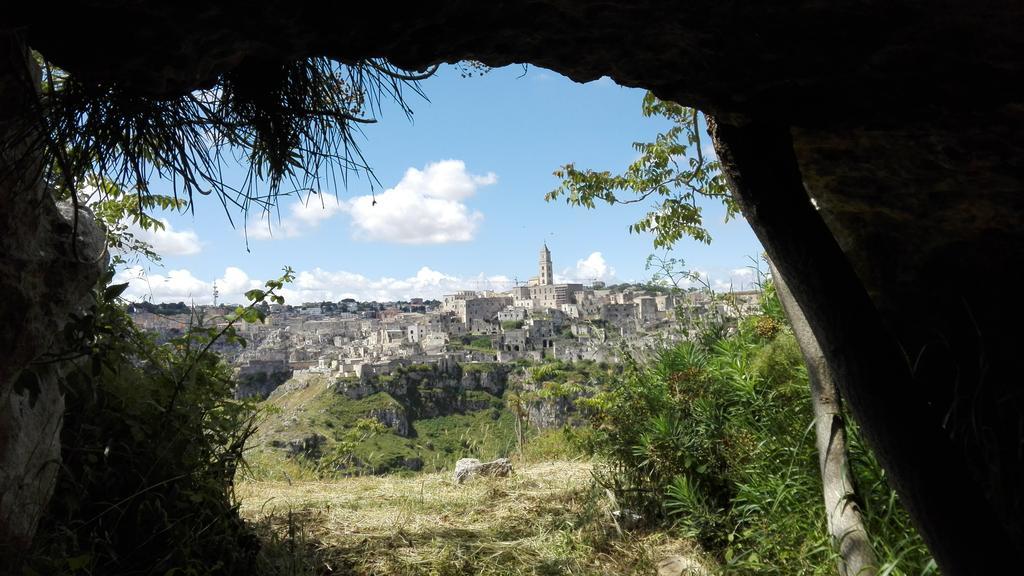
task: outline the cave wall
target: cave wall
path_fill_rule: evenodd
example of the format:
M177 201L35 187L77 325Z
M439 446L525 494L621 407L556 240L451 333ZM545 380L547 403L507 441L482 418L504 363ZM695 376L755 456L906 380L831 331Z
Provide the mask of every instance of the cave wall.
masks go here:
M886 446L904 439L875 433L875 443L929 543L940 547L975 530L1022 552L1022 421L1015 331L1024 321L1024 308L1016 304L1024 235L1021 184L1024 59L1024 4L1009 1L879 2L588 2L581 0L535 0L495 4L465 1L406 4L332 5L294 0L247 3L81 2L56 10L45 1L13 9L6 25L50 59L81 78L160 98L212 85L218 75L245 63L255 66L320 54L346 61L379 56L410 68L471 58L494 66L525 61L586 81L606 74L621 84L649 88L660 96L710 112L722 126L740 128L765 121L775 126L774 152L793 160L790 185L817 205L791 226L817 229L838 247L825 263L813 261L797 242L771 255L807 279L788 275L802 307L849 306L843 301L822 302L825 294L843 294L864 303L863 311L878 322L857 324L855 315L819 315L817 329L835 335L851 330L847 320L865 332L830 351L832 362L871 362L852 348L875 337L886 344L879 349L893 364L888 376L853 366L850 395L899 398L903 412L854 410L866 432L900 429L892 420L911 411L915 427L926 427L932 454L947 450L946 464L964 477L944 485L977 493L993 525L956 527L954 516L916 494L915 486L944 486L943 474L924 476L906 456L886 458ZM3 224L28 238L38 238L48 217L38 203L21 202ZM961 551L951 550L939 559L947 574L980 572ZM4 351L0 365L17 367L46 341L28 338L21 353ZM849 285L836 292L828 281L811 282L823 270L842 271ZM60 307L39 310L32 320L42 327L60 316ZM39 305L38 291L14 290L26 296L27 310ZM776 193L768 184L757 200L771 204ZM856 382L869 372L881 381ZM785 215L774 233L785 235Z
M60 462L60 434L65 402L57 381L64 367L47 357L59 343L59 335L71 312L80 311L88 304L90 291L107 264L103 235L87 210L80 208L75 229L75 208L68 202L57 202L38 174L38 151L31 111L39 76L28 57L27 46L12 35L0 33L0 295L0 439L0 566L7 566L7 558L18 555L30 544L35 528L52 492Z
M792 130L794 148L806 189L902 351L911 374L904 385L919 401L928 421L949 436L951 453L962 454L964 459L950 458L949 464L966 468L994 514L1018 547L1024 538L1020 489L1024 486L1024 460L1020 448L1024 410L1024 387L1020 386L1017 331L1022 315L1016 300L1022 274L1024 197L1020 179L1024 169L1024 108L1012 105L989 110L912 121L897 127L863 127L842 132L802 128Z

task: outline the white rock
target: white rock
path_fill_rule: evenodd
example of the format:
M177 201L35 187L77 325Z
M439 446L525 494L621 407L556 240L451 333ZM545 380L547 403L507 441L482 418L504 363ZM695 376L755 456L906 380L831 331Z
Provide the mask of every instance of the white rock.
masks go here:
M710 573L707 569L694 559L678 555L674 555L663 559L657 563L657 576L706 576Z
M480 460L472 458L464 458L457 461L454 474L454 480L457 484L461 484L467 479L476 475L486 476L505 477L510 476L513 470L510 460L506 458L500 458L490 462L482 463Z

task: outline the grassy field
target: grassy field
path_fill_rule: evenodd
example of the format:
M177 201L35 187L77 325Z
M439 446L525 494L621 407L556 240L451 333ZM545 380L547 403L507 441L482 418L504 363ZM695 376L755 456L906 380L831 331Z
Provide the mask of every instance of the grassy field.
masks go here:
M681 574L676 570L665 571L669 564L701 566L700 553L692 543L660 533L621 532L611 512L615 508L605 495L592 491L589 463L559 461L520 466L511 478L476 478L461 486L453 484L450 473L353 477L327 481L241 481L237 489L242 515L258 526L265 544L259 573L282 575L317 574L401 575L628 574L658 574L659 561L664 574Z

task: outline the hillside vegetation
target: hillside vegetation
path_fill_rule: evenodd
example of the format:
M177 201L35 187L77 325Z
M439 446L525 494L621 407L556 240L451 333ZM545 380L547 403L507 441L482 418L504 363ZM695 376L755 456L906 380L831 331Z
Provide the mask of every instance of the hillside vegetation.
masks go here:
M455 414L415 421L415 437L404 437L373 419L371 415L403 410L402 406L387 393L378 393L354 401L335 391L331 381L323 376L306 374L298 376L277 390L264 404L267 414L251 444L252 448L247 457L252 472L259 478L274 479L322 477L340 471L376 473L404 470L447 470L459 457L474 456L489 459L510 454L516 448L512 414L505 410L499 397L482 398L488 407L462 414ZM318 446L310 446L310 438L320 438ZM368 419L378 426L368 424Z
M727 574L834 574L838 559L826 529L807 376L797 344L769 285L761 313L744 319L728 336L711 327L706 336L665 348L643 363L630 360L613 376L592 365L543 364L522 368L520 380L484 409L413 421L414 437L402 437L389 430L366 432L347 448L367 462L393 462L414 457L425 458L427 471L449 470L455 459L470 456L486 459L516 454L520 439L526 448L517 462L543 468L544 460L576 455L589 458L592 473L549 503L533 502L564 523L573 516L571 531L553 525L570 556L590 547L594 533L606 530L599 517L615 514L616 541L620 544L657 535L700 548ZM883 575L937 574L935 564L876 462L852 426L850 459L862 509ZM382 391L351 400L316 378L294 383L269 400L281 409L259 434L279 434L284 430L330 436L335 446L344 445L366 415L403 405ZM323 478L323 458L285 457L279 448L272 461L255 459L253 478ZM455 498L439 475L421 477L419 487ZM568 415L575 426L541 431L528 425ZM580 557L578 564L563 566L551 573L595 573ZM333 485L338 489L365 491L360 482L405 482L401 480L354 480ZM533 570L504 564L492 573L529 573ZM379 505L387 516L390 504L369 500L365 513ZM291 502L294 491L275 483L284 500ZM421 538L409 547L434 546ZM452 573L474 573L468 567ZM530 482L527 476L509 482ZM526 425L522 440L516 434Z
M321 478L333 475L376 474L403 471L438 471L450 469L459 458L474 457L486 460L529 452L570 453L563 437L555 432L567 423L582 424L576 400L599 391L615 368L587 362L575 364L552 362L535 365L458 364L441 360L437 364L407 365L390 374L340 379L309 373L299 374L273 392L263 404L265 417L251 442L247 458L252 476L266 479Z

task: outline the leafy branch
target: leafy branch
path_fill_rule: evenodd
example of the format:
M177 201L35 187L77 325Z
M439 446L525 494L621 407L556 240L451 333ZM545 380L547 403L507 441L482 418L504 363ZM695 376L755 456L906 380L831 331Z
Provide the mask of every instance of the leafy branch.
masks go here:
M260 306L267 302L284 304L284 297L278 294L285 284L293 281L295 276L294 269L285 266L283 276L265 283L266 290L254 289L246 292L245 296L250 302L246 307L239 306L225 318L226 322L221 328L212 327L199 331L189 331L188 335L179 339L176 343L190 349L193 339L205 340L205 344L189 363L184 371L175 381L175 386L166 413L171 413L182 390L198 364L207 354L214 343L223 338L228 342L236 342L245 345L245 339L237 333L236 324L241 321L248 323L263 323L267 316Z
M561 181L559 187L544 196L548 202L564 197L567 204L593 209L599 201L610 205L643 203L653 198L655 203L645 216L629 226L630 233L653 232L655 248L668 248L685 235L708 244L712 238L703 223L698 197L720 199L726 206L728 219L738 214L738 208L731 198L717 159L706 155L702 147L700 129L703 122L699 111L657 98L648 92L644 98L642 111L645 117L663 117L674 124L666 133L658 134L653 142L634 142L633 147L640 155L622 174L579 168L567 163L553 173Z

